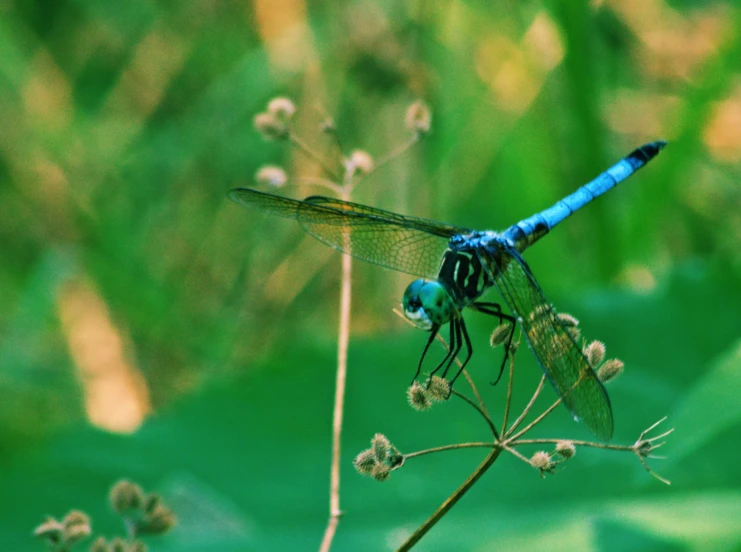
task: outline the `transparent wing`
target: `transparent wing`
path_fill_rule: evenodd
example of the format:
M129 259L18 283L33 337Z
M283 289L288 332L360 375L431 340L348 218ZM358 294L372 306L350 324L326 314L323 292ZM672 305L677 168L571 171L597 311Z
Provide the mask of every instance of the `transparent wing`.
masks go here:
M242 205L256 208L267 213L297 220L307 233L330 246L362 260L404 272L432 279L436 278L442 257L452 236L470 231L468 230L420 218L404 216L358 204L320 196L313 196L300 201L245 188L229 191L229 198Z
M574 417L581 422L597 437L605 441L609 440L613 433L613 418L609 398L603 386L578 345L557 317L553 306L548 302L526 263L516 250L501 242L497 250L478 251L480 255L489 257L481 260L491 269L496 287L515 314L537 359L554 388Z

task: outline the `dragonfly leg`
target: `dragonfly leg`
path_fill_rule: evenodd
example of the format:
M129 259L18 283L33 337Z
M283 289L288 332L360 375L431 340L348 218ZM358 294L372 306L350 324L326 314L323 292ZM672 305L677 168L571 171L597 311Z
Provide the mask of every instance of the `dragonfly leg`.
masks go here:
M472 345L465 324L464 320L461 316L459 327L466 345L467 351L467 357L462 363L460 368L450 382L451 388L455 381L460 375L468 362L471 359L473 351ZM460 351L460 344L459 349Z
M430 374L430 378L427 382L431 382L431 378L442 368L449 365L456 356L458 351L460 350L460 335L457 330L456 322L454 319L450 321L449 349L443 360L438 365ZM443 372L443 378L447 370L447 366ZM455 339L457 335L458 339Z
M496 380L491 385L496 385L499 381L503 373L509 354L511 345L515 331L516 323L516 318L503 312L500 305L496 303L482 302L475 302L470 306L475 310L498 318L501 325L506 320L510 325L510 329L505 348L504 354Z
M455 331L455 347L451 345L449 358L446 359L445 367L441 377L445 378L449 370L456 358L462 346L462 339L460 323L458 319L454 319L450 321L451 329L451 338Z
M430 336L423 350L418 366L415 376L414 376L410 385L414 383L419 376L420 375L424 359L431 345L435 339L441 326L437 325L431 328L430 332Z

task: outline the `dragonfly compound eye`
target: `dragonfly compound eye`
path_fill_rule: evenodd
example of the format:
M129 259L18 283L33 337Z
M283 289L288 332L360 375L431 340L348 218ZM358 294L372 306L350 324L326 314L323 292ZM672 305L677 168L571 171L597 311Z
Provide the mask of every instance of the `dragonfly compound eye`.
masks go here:
M436 281L428 281L419 289L419 298L423 308L431 322L436 325L441 325L450 321L455 311L455 305L452 298L443 285Z
M431 282L422 279L418 279L411 283L407 288L404 293L402 301L402 305L405 317L420 329L428 330L432 328L433 323L425 310L422 300L420 296L420 291Z

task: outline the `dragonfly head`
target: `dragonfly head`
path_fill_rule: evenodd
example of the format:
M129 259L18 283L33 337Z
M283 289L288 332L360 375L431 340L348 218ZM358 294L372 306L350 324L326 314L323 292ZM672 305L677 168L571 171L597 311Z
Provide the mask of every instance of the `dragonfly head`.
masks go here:
M420 329L429 330L434 326L439 326L450 321L456 310L453 299L441 283L434 281L419 279L411 283L405 291L402 301L403 310L405 317Z

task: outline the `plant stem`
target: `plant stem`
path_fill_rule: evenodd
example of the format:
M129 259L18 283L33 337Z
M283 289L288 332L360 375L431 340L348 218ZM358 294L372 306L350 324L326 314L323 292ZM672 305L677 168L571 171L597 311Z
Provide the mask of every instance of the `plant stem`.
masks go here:
M397 550L397 552L402 552L410 550L465 494L473 485L491 466L501 453L502 448L497 446L494 450L491 451L480 465L458 489L427 519Z
M496 429L491 419L488 414L484 409L480 407L473 401L464 395L454 390L450 390L452 394L465 401L480 413L487 423L496 440L499 440L499 434Z
M561 404L562 400L563 399L559 398L547 409L534 420L517 433L508 439L511 443L516 440L521 436L526 433L551 413L557 406Z
M337 367L335 397L333 416L332 454L330 476L330 517L320 547L320 552L329 552L342 512L340 508L340 471L341 441L347 368L347 354L349 342L351 301L351 272L352 264L350 255L342 255L342 276L340 296L340 307ZM342 193L342 199L346 201L348 193Z
M289 135L289 141L296 147L310 158L320 165L329 175L336 179L339 179L339 175L332 167L328 165L322 157L317 154L300 139L292 130Z
M412 458L434 453L467 448L494 448L498 446L497 443L491 442L473 442L469 443L463 443L451 445L446 445L423 450L403 455L405 461Z
M539 384L529 402L525 408L515 421L511 427L505 432L505 437L510 436L525 418L531 409L540 393L542 389L545 382L545 375L541 379Z

